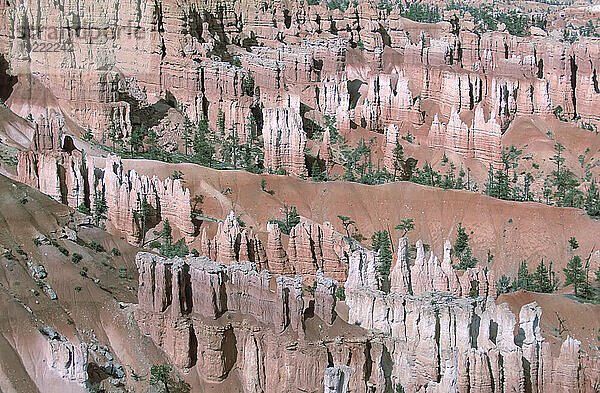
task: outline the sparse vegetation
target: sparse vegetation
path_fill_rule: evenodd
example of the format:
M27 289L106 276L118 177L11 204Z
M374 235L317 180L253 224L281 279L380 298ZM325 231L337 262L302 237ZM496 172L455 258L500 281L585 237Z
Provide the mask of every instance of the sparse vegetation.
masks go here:
M415 220L411 218L409 219L401 220L400 224L396 225L394 229L402 231L402 237L406 236L406 235L409 231L413 230L415 226L414 221Z
M163 228L159 236L162 238L162 243L159 250L162 255L169 258L177 256L183 257L189 254L189 250L184 239L183 238L174 243L173 242L172 229L168 219L166 219L163 224Z
M290 206L284 205L284 221L274 219L269 221L271 223L277 223L281 232L288 235L293 227L297 225L300 221L300 217L297 211L295 206Z
M390 244L390 236L387 230L384 230L375 232L372 236L372 249L378 253L378 259L377 270L379 274L383 279L387 279L389 276L392 264L393 257Z
M92 240L88 244L87 242L87 247L91 249L96 252L105 252L104 247L97 242Z
M87 277L88 273L88 268L84 266L84 268L83 266L79 273L82 277Z
M153 365L150 370L150 377L148 383L160 392L167 393L189 393L191 390L191 386L181 379L175 377L171 366L166 364L161 365Z
M459 264L454 267L460 270L464 270L475 267L477 263L477 259L472 255L472 250L469 246L469 236L466 232L466 229L462 226L462 222L457 225L457 233L455 242L452 250L454 254L459 260Z
M345 294L345 290L344 286L341 285L337 287L335 294L336 298L340 301L345 301L346 297Z
M342 216L343 215L338 215L338 219L340 220L348 238L350 238L351 237L350 232L349 230L350 226L354 226L356 229L355 222L355 221L350 219L350 217Z

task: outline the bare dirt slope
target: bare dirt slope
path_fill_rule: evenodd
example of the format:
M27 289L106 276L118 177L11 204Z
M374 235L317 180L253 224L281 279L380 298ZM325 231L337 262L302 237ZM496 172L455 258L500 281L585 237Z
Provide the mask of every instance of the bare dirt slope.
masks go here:
M163 355L149 341L141 336L132 320L133 306L119 307L119 302L132 303L137 301L137 273L134 262L136 249L121 239L110 236L99 229L85 223L86 218L36 191L0 175L0 301L3 306L0 321L0 392L84 392L84 388L61 377L58 370L48 367L50 348L48 341L38 330L48 326L72 343L84 342L90 345L107 346L115 363L121 364L128 376L122 381L130 386L136 384L131 378L131 369L140 374L147 373L150 365L164 361ZM90 363L104 365L108 359L91 350ZM45 277L34 275L29 265L44 266ZM92 241L99 243L106 251L98 251L86 246ZM95 379L108 381L106 373L98 372ZM81 261L73 262L74 253L81 254ZM49 289L55 293L57 299L52 299ZM120 252L110 253L114 247ZM70 233L71 241L65 234Z
M567 293L544 294L526 291L519 291L513 293L502 295L497 299L497 304L508 303L512 311L518 316L521 307L534 301L541 306L543 311L540 325L544 338L553 344L553 350L558 351L562 342L568 336L574 337L582 342L582 348L591 355L599 355L600 335L600 305L581 303L575 300ZM572 288L567 288L568 292L572 294Z
M355 221L360 233L368 239L375 230L390 229L395 240L400 235L392 229L403 219L413 218L417 227L407 235L412 243L420 237L440 255L444 239L455 239L456 226L460 223L467 228L476 256L485 264L488 248L494 256L492 265L499 272L515 276L520 262L527 259L531 270L543 258L554 263L555 269L560 272L572 255L568 243L570 236L576 237L580 245L580 255L584 256L600 247L596 234L600 231L600 223L591 219L581 210L570 208L559 208L531 202L527 203L502 201L472 192L447 190L423 186L407 182L399 182L376 186L370 186L346 182L315 182L275 175L255 175L242 171L218 171L192 164L160 164L150 161L126 160L125 165L143 174L164 177L170 176L174 170L181 170L192 195L204 195L203 214L221 219L234 208L245 223L256 230L265 231L268 219L281 219L284 205L295 205L300 215L319 222L331 221L339 232L344 232L337 215L349 216ZM261 178L267 181L266 190L273 190L273 196L261 190Z

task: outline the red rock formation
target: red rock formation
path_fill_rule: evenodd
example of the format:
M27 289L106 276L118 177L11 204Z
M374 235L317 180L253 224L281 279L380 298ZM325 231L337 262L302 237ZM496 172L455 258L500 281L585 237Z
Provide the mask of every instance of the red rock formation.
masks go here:
M138 253L136 260L140 275L138 296L139 304L135 316L142 332L159 345L179 368L198 372L207 380L215 383L225 380L236 363L241 373L239 382L256 390L250 391L279 392L282 386L301 387L313 392L322 385L327 361L327 349L322 344L306 343L304 334L305 308L301 277L278 277L275 291L270 288L271 275L267 272L258 273L252 263L233 264L228 267L212 262L205 258L167 259L150 253ZM314 314L330 325L335 317L335 281L320 276L315 292ZM254 320L251 326L245 323L219 321L225 312ZM297 334L296 339L288 340Z
M368 83L368 91L363 106L357 108L355 122L360 125L363 120L368 128L375 130L382 130L389 124L393 122L398 123L405 120L415 124L421 124L423 121L419 99L413 100L412 93L408 87L409 79L402 76L396 76L381 74L370 77Z
M348 268L347 259L344 255L348 248L344 238L340 233L336 232L330 222L324 222L322 227L323 233L321 248L322 251L323 263L322 271L328 276L340 282L345 281L348 273Z
M400 133L397 124L390 124L386 129L385 133L384 162L384 167L392 174L397 173L394 169L394 151L400 138Z
M496 122L494 116L486 122L484 116L483 108L478 105L475 111L475 115L471 128L469 128L462 121L454 107L452 110L447 127L439 121L437 113L432 123L428 137L428 143L430 147L440 148L460 154L466 157L473 158L497 168L501 165L502 146L501 141L502 134L500 125Z
M408 239L405 237L399 238L397 259L391 271L390 280L391 284L390 288L390 292L404 294L411 293L410 273L410 269L408 255Z
M337 287L337 283L335 280L325 277L321 271L318 271L316 277L316 283L314 297L315 298L314 309L315 315L319 316L323 321L330 325L334 322L336 315L335 310L336 298L335 294Z
M322 142L319 151L319 158L324 161L325 165L325 171L327 175L331 169L333 165L333 160L331 148L330 132L329 127L326 127L323 136Z
M283 246L281 239L281 232L277 223L267 223L268 241L266 252L268 262L268 266L270 271L278 274L289 275L294 273L294 266L288 262L289 260Z
M103 189L108 208L108 218L112 226L118 231L124 232L127 236L129 241L134 242L139 239L141 226L136 219L135 212L139 210L141 203L145 200L151 207L160 220L169 220L172 227L177 229L183 237L190 241L195 230L191 221L191 207L189 190L184 190L180 180L173 180L168 178L163 182L155 176L151 178L138 175L135 170L125 171L120 158L116 156L109 156L106 160L103 181Z
M308 171L305 165L304 152L307 137L302 127L302 121L299 111L299 102L296 98L290 97L286 107L265 108L263 111L263 117L264 121L263 130L265 153L265 165L268 170L272 172L277 172L282 167L286 172L296 176L308 176Z
M310 224L305 222L301 222L294 227L290 231L287 254L295 269L296 273L305 276L315 276L317 271L323 268L322 247L323 232L321 226L317 224Z
M69 151L63 150L63 142L65 138L63 134L64 121L61 116L53 113L40 116L30 150L17 153L17 180L37 189L58 201L75 208L82 204L86 203L85 186L86 179L84 158L82 153L77 150Z
M229 264L233 261L237 261L236 245L240 244L241 229L234 212L232 210L223 222L219 222L217 233L214 239L216 259L217 262L225 263Z

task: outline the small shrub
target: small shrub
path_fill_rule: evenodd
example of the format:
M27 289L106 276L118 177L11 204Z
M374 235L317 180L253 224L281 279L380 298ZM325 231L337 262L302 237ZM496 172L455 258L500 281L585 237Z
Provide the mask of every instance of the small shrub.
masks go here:
M287 171L282 167L279 167L276 173L278 175L287 175Z
M120 256L121 254L119 249L115 247L113 247L111 251L111 254L114 256Z
M127 268L124 266L119 266L118 269L118 278L124 279L127 278Z
M80 262L83 258L81 254L75 253L74 253L71 258L72 262L76 264Z
M83 277L87 277L88 268L87 267L84 267L80 270L79 274Z
M40 239L36 237L35 237L33 238L32 239L32 243L33 241L34 245L39 247L42 243Z
M89 248L97 252L103 252L105 251L102 245L95 241L91 241L87 244L88 248Z
M76 292L80 292L82 289L82 287L81 286L78 286L74 287L74 289Z
M345 289L343 286L339 286L336 290L335 295L339 301L345 301L346 297L345 296Z
M102 265L107 267L110 266L108 262L108 257L103 257L100 262L101 262Z
M56 247L63 255L68 256L69 256L69 251L64 247L60 245L59 245Z
M90 215L91 213L90 209L83 203L77 207L77 210L81 213L86 215Z
M199 253L197 249L196 250L195 248L191 250L191 255L195 257L199 257Z
M469 291L468 297L473 298L477 297L478 295L478 289L474 287Z

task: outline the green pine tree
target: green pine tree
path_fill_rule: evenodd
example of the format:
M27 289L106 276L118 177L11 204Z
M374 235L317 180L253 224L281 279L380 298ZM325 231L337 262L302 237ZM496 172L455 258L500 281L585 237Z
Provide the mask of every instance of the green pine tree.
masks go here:
M545 264L543 259L540 264L537 266L536 270L533 275L533 287L536 292L549 293L553 292L554 288L548 267Z
M578 297L581 293L581 289L585 287L586 281L586 273L583 266L581 257L577 255L574 255L563 270L565 275L565 286L572 284L574 285L574 294Z
M130 151L132 155L139 152L143 149L143 145L145 134L145 126L143 125L135 126L132 131L129 139Z
M199 122L195 132L192 146L195 154L196 159L202 164L212 166L213 158L215 151L213 147L209 142L208 136L210 132L207 119L203 117Z
M377 271L383 278L387 278L389 276L392 263L393 256L391 251L389 234L386 230L376 232L373 236L374 244L376 246L378 254L378 260Z
M591 183L587 191L585 198L585 207L587 214L593 217L597 217L600 216L600 193L598 188L594 179Z
M104 193L100 191L98 191L94 200L93 207L93 213L94 221L96 226L100 226L103 221L107 219L107 215L108 209Z
M530 273L528 269L527 263L524 259L519 267L516 280L514 282L512 287L516 290L530 290L528 291L534 290L533 277Z
M184 115L183 129L183 133L182 137L184 146L184 151L185 155L188 155L188 149L192 147L193 137L193 127L192 123L187 114Z
M322 170L320 165L318 161L314 159L311 169L311 179L314 181L322 181L324 178L323 170Z
M396 145L393 150L393 167L394 171L393 176L393 181L396 181L398 173L402 173L404 166L405 161L404 158L403 146L401 145L399 141L396 141Z
M457 227L457 234L455 242L453 248L454 254L458 256L462 254L463 252L468 246L469 237L465 229L462 225L462 223L459 223Z

